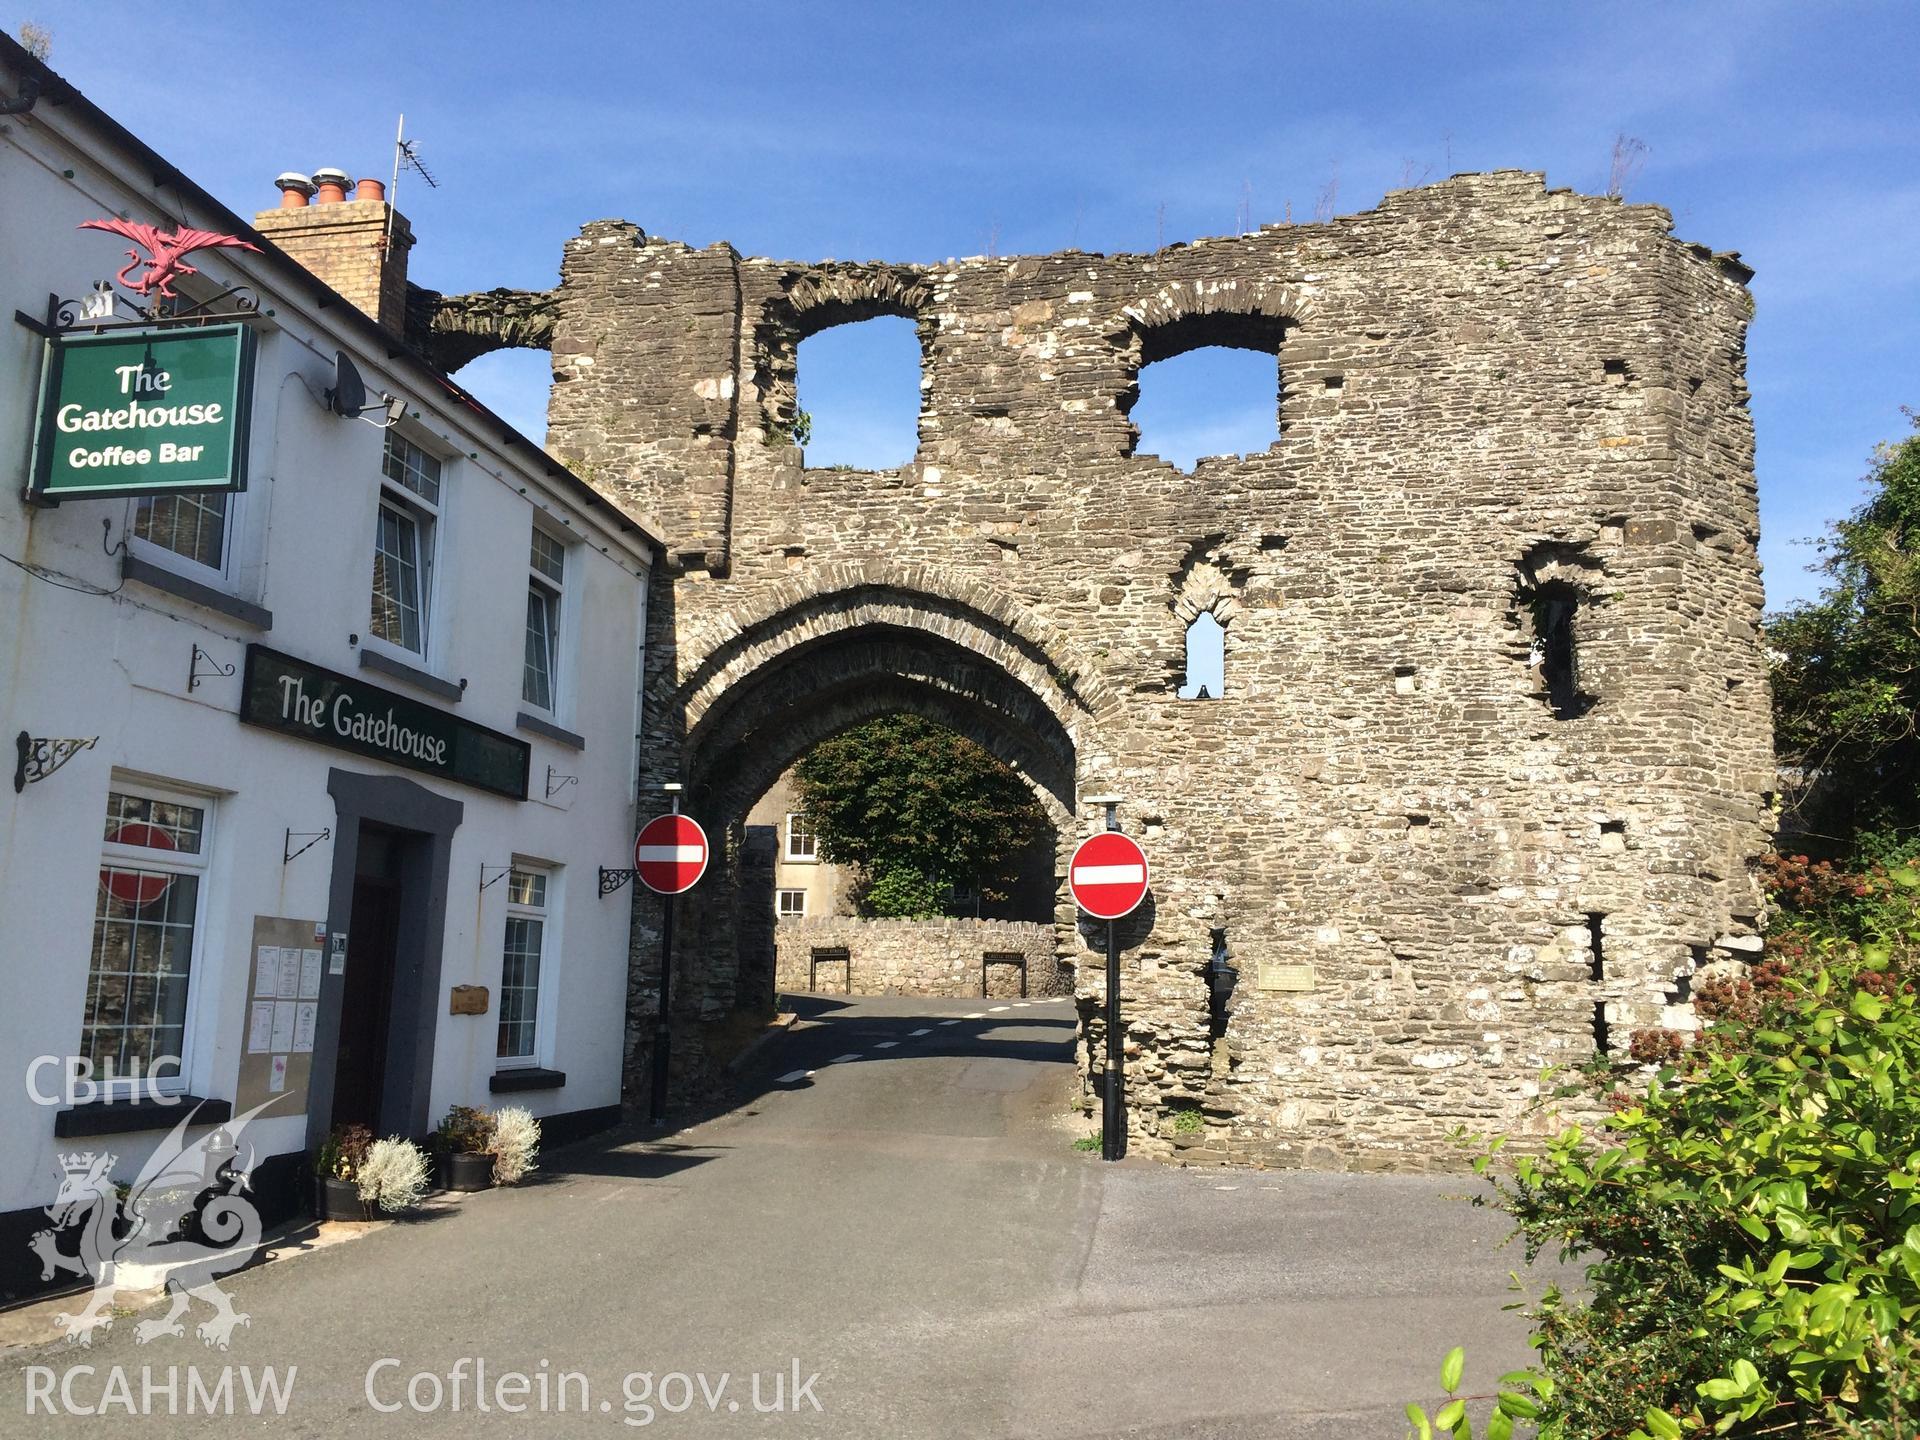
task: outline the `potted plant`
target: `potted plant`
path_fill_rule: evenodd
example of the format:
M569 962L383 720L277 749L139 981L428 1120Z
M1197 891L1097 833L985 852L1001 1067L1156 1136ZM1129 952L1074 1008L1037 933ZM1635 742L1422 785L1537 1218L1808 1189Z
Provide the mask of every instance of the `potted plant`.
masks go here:
M315 1213L322 1220L366 1220L370 1214L358 1191L358 1173L374 1140L370 1129L360 1125L340 1125L334 1127L322 1145L315 1161Z
M399 1213L416 1207L429 1189L429 1164L425 1150L410 1141L397 1136L372 1142L358 1168L356 1182L358 1197L364 1206L388 1213Z
M484 1190L493 1183L495 1167L493 1148L495 1117L476 1107L453 1105L439 1126L436 1135L441 1184L446 1190L463 1193Z
M515 1185L535 1167L540 1137L540 1124L530 1111L520 1107L504 1107L489 1117L492 1123L490 1143L493 1180L502 1185Z

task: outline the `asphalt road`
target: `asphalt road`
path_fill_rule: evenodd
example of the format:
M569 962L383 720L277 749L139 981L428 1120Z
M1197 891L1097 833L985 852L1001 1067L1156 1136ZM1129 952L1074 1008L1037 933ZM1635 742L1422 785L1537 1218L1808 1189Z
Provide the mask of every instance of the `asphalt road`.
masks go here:
M150 1437L274 1431L279 1435L609 1435L628 1427L666 1434L868 1437L1381 1437L1404 1435L1403 1402L1429 1398L1440 1356L1454 1343L1468 1346L1470 1379L1492 1377L1526 1359L1522 1326L1502 1309L1518 1256L1498 1215L1466 1204L1464 1179L1177 1170L1074 1151L1059 1117L1074 1087L1068 1002L807 999L804 1023L759 1054L752 1099L722 1117L672 1133L629 1131L549 1156L536 1184L474 1196L425 1217L257 1267L223 1282L250 1322L224 1354L187 1337L136 1344L129 1316L87 1350L60 1343L0 1355L0 1435L122 1428ZM284 1417L246 1415L246 1380L298 1367ZM187 1415L194 1379L213 1392L230 1364L236 1416ZM100 1409L94 1418L45 1417L48 1407ZM477 1409L474 1372L483 1363L488 1411Z

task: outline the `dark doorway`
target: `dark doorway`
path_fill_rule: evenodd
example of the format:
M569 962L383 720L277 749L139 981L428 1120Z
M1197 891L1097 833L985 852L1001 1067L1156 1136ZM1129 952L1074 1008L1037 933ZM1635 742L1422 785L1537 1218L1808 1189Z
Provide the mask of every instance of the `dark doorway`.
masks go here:
M403 833L364 823L360 829L349 931L350 940L341 1009L331 1122L336 1125L359 1124L380 1134L402 905L401 858L407 838Z

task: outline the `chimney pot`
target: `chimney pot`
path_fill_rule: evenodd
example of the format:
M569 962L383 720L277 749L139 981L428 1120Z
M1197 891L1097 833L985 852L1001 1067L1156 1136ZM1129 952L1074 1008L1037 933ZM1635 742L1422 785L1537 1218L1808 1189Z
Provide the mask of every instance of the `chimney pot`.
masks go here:
M347 186L351 179L344 170L329 167L316 170L313 175L313 179L318 188L317 203L324 204L340 202L345 200Z
M385 201L385 184L377 178L361 178L357 183L354 197L355 201Z
M316 188L310 178L302 173L288 171L277 176L274 183L281 193L280 208L284 209L305 208Z

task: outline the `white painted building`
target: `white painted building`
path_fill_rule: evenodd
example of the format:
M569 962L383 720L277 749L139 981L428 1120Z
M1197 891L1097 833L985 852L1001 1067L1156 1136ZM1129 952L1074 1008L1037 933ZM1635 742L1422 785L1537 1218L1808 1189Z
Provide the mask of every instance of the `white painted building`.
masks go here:
M0 790L0 1293L8 1292L60 1177L59 1152L109 1149L130 1177L183 1111L126 1095L74 1105L62 1094L68 1056L119 1072L177 1054L158 1082L169 1098L206 1099L208 1116L275 1099L250 1129L263 1208L298 1203L300 1164L336 1120L420 1136L453 1104L527 1104L559 1134L609 1121L620 1099L630 895L599 896L597 867L631 865L643 609L655 542L645 529L394 342L389 334L6 40L0 47L0 448L10 479L0 510L0 725L46 762L70 739L88 742L50 775ZM259 296L244 493L25 502L48 340L13 315L46 319L49 297L80 298L126 264L126 241L75 227L106 216L243 235L264 249L197 252L196 298L242 284ZM347 418L323 406L342 353L365 380L371 412ZM381 393L404 400L404 416L389 429Z

